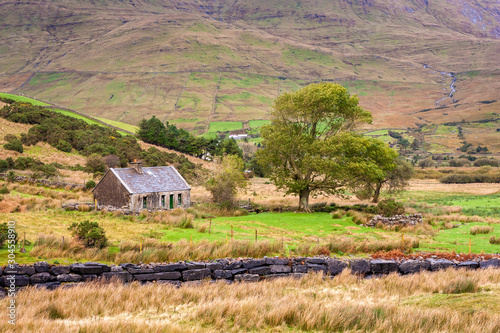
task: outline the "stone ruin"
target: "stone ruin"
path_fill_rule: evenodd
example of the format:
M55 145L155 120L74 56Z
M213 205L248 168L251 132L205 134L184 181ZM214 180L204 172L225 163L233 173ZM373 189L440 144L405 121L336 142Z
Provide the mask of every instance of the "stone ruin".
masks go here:
M364 225L370 227L375 227L379 222L385 225L390 226L396 226L400 225L405 226L414 226L418 224L423 224L423 219L422 214L414 214L410 215L397 215L389 217L385 217L380 215L375 215L369 222Z

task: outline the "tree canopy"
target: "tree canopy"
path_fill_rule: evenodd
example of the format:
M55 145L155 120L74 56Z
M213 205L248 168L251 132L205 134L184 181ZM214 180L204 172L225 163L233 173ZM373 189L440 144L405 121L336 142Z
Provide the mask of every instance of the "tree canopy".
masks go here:
M280 95L275 102L271 116L271 124L264 126L261 130L262 143L264 147L258 154L259 163L267 169L271 179L278 188L285 189L288 194L295 194L299 196L299 210L308 210L309 197L321 194L331 195L342 194L348 186L365 173L383 173L376 152L382 151L382 142L363 137L354 131L359 125L371 122L371 114L359 106L357 96L351 96L344 87L331 83L310 84L301 90ZM389 149L386 158L391 162L398 154Z

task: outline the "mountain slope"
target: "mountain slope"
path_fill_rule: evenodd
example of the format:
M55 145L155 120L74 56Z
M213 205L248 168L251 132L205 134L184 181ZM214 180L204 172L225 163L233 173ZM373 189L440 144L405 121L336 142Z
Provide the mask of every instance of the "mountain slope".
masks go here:
M297 88L310 82L328 80L341 83L360 96L362 106L373 112L375 128L402 128L425 124L467 120L474 121L498 117L500 33L500 2L483 0L389 1L376 0L232 1L225 0L171 1L84 1L55 0L51 1L0 1L0 79L0 90L31 95L99 117L135 124L142 118L154 115L200 134L210 130L211 122L238 121L244 129L251 127L251 120L268 118L273 99L281 92Z

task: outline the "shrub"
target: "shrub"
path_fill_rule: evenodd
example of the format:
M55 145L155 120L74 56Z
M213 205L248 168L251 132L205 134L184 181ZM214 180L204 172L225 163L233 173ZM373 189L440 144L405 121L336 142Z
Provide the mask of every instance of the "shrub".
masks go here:
M6 194L10 193L10 192L6 186L2 186L4 187L0 188L0 194Z
M456 159L452 159L449 161L449 165L452 167L459 167L470 166L470 162L468 159L464 158L460 158Z
M496 245L500 244L500 237L496 238L495 236L491 236L489 240L490 245L491 244L495 244Z
M0 172L2 172L6 171L9 167L8 162L5 160L0 159Z
M405 210L403 204L395 201L394 199L387 199L380 201L377 206L378 213L381 215L390 217L391 216L404 214Z
M15 139L5 144L4 145L3 147L8 150L16 151L20 153L23 153L23 147L22 143L19 139Z
M493 231L494 229L493 227L489 226L473 226L472 228L471 226L470 233L472 235L483 234L487 234Z
M59 150L65 152L70 153L72 149L72 147L70 143L66 141L61 139L57 144L55 147Z
M475 161L474 160L473 166L477 167L484 166L495 166L493 167L499 166L499 161L495 159L492 159L482 158Z
M86 161L86 170L92 173L104 172L106 168L104 161L102 160L100 156L94 154L90 156L89 156Z
M432 167L436 164L435 163L432 159L428 158L423 160L422 160L418 162L418 166L422 168L422 169L428 167Z
M87 247L97 247L102 248L106 246L107 240L104 229L96 222L91 222L86 220L79 223L75 222L68 228L72 233L75 237L82 241Z
M11 240L12 238L16 244L18 236L16 231L14 230L16 229L9 229L8 224L6 223L0 223L0 247L2 247L6 241L10 238ZM9 238L9 233L11 235Z
M91 180L90 179L87 183L86 181L85 188L89 190L94 188L96 185L95 181Z

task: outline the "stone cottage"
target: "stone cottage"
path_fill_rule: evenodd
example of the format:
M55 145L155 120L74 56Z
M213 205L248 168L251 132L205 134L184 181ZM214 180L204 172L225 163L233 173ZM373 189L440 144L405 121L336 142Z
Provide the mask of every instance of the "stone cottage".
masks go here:
M93 190L94 201L99 205L110 206L126 209L134 212L138 212L142 210L165 210L174 209L179 207L187 209L190 205L190 190L191 188L185 180L173 166L151 167L142 167L142 162L131 162L132 168L110 168L96 186Z

